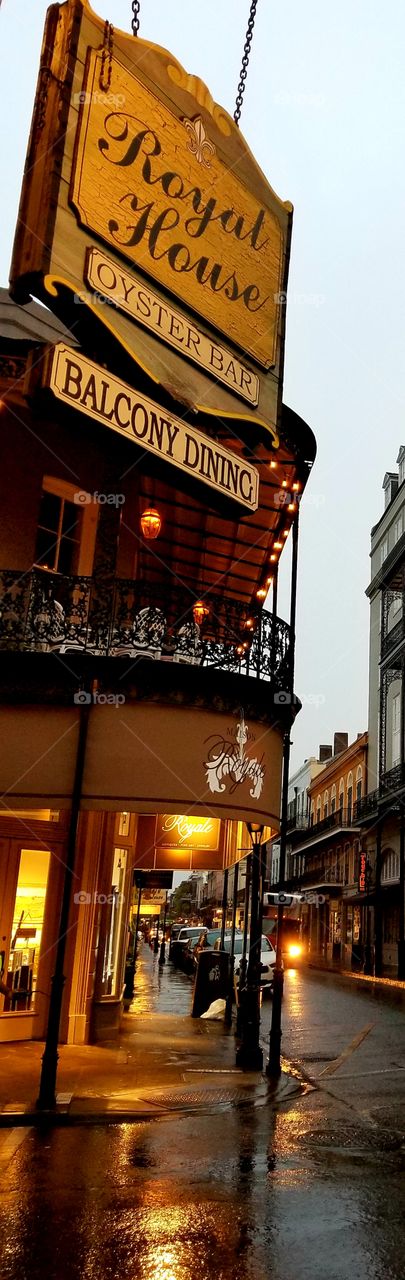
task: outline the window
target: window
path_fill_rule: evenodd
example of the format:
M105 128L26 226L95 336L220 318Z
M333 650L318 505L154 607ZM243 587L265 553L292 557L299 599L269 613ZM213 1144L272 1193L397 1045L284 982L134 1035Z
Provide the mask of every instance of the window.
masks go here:
M383 856L381 874L381 882L384 883L398 881L400 873L400 863L399 852L391 849L384 851Z
M317 823L319 823L321 819L321 799L320 794L317 798L317 804L316 819Z
M392 707L392 767L395 767L400 761L401 752L400 749L401 727L401 693L399 692L393 696Z
M76 573L79 555L81 512L80 507L71 502L44 489L42 492L35 550L35 563L53 571L68 575Z
M98 510L97 504L91 501L90 495L85 495L88 500L82 505L77 502L78 487L50 476L45 476L43 482L34 555L34 564L56 573L67 575L91 575L92 569Z
M118 831L118 836L129 836L130 826L130 812L124 811L119 814Z
M311 804L310 813L310 825L312 826L314 823L314 803L312 800Z
M9 995L4 998L4 1012L32 1011L35 1006L35 993L38 976L38 969L45 912L45 906L51 851L38 849L21 849L19 855L18 876L15 893L12 922L10 918L9 951L2 951L0 968L3 968L3 980L9 991Z
M352 814L353 792L353 776L351 770L347 778L347 821L349 825L351 822Z
M344 807L344 780L345 779L341 778L339 784L339 811L342 812Z
M336 786L335 783L332 787L331 792L331 814L334 814L336 810Z
M323 816L325 820L328 816L328 802L329 798L328 793L326 790L324 794L323 811Z
M106 902L101 908L108 913L108 921L105 939L101 990L103 995L118 995L122 978L122 965L120 961L122 950L121 924L122 922L125 896L124 892L127 855L127 851L122 848L115 848L112 875L111 891L106 897Z
M382 543L380 549L380 564L382 565L386 559L388 554L388 538L385 538Z
M356 774L356 802L359 803L361 799L362 795L362 767L358 766Z
M402 535L403 525L403 519L402 512L395 522L394 527L394 544L398 541Z

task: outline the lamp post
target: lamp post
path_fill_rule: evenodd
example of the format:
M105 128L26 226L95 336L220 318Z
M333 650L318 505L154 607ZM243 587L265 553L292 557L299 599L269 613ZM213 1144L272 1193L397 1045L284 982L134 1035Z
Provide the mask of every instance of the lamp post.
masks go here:
M285 694L285 702L287 709L287 723L284 732L283 755L282 792L280 830L280 851L279 884L283 891L285 882L287 837L289 768L290 756L290 734L293 718L296 607L297 584L299 516L298 511L292 529L292 555L290 609L290 644L288 670ZM273 973L273 997L269 1052L269 1059L266 1070L268 1077L278 1077L281 1073L281 1014L284 976L283 969L283 906L279 903L277 917L277 935L276 962Z
M156 932L153 945L153 949L154 955L157 955L159 951L159 928L160 912L156 919Z
M245 997L247 960L246 959L247 952L248 922L250 893L251 875L251 867L252 855L250 852L246 859L245 894L244 911L243 940L238 989L239 999L236 1022L236 1032L238 1036L241 1035L243 1022L243 1002Z
M261 1070L263 1065L263 1054L259 1043L260 1021L261 930L260 911L260 900L263 824L248 822L247 826L252 842L252 864L251 881L252 889L248 964L246 986L243 999L242 1034L241 1042L236 1055L236 1064L244 1069Z

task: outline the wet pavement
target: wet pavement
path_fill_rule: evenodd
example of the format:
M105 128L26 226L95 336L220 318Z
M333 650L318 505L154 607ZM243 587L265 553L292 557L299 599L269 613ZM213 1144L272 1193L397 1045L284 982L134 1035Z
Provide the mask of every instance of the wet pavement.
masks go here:
M138 1123L63 1130L51 1128L12 1130L0 1148L0 1276L6 1280L157 1280L353 1280L405 1280L405 1110L403 1106L405 1069L404 1014L400 1008L339 986L325 975L286 973L283 1048L316 1084L300 1097L258 1106L242 1105L237 1095L214 1112L202 1109ZM183 1025L190 1006L191 982L168 965L159 976L154 958L144 954L138 971L136 1005L143 1026L166 1028ZM272 1000L263 1000L262 1035L266 1041ZM233 1035L226 1037L226 1055L231 1062ZM196 1045L201 1027L194 1022ZM200 1042L211 1045L210 1034Z

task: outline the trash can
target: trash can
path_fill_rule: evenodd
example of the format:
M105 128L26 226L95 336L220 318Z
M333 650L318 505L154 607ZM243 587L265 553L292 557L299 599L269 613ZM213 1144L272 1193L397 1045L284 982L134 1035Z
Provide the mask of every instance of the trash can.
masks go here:
M215 951L208 949L202 949L199 955L193 995L192 1017L200 1017L217 998L226 1000L229 986L229 974L230 954L225 951Z

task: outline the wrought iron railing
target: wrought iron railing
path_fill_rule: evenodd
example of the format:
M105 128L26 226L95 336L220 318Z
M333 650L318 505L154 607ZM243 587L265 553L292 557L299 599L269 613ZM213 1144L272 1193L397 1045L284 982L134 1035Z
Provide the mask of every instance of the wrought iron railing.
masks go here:
M354 819L353 810L340 808L322 819L314 823L306 817L291 818L288 822L288 830L291 832L295 830L300 833L305 833L309 838L315 836L336 828L352 827Z
M383 661L405 640L405 618L401 617L399 621L382 637L381 644L381 649L380 660Z
M287 624L255 606L250 610L240 602L214 594L204 594L204 603L209 611L200 626L193 613L197 595L173 586L155 588L133 579L114 579L107 590L89 576L68 577L37 568L27 573L9 570L0 571L0 649L63 654L78 652L111 657L145 658L211 667L271 681L276 691L275 700L281 704L289 699L289 628Z

